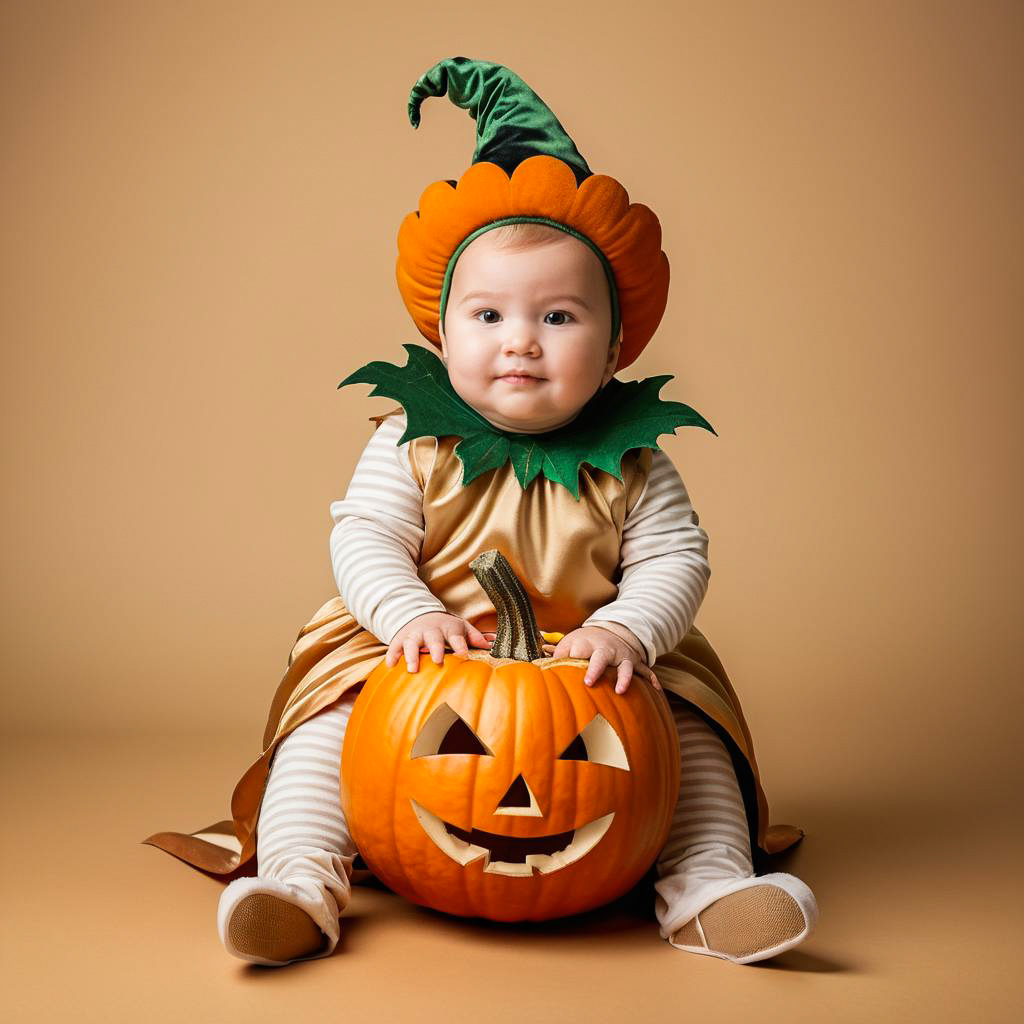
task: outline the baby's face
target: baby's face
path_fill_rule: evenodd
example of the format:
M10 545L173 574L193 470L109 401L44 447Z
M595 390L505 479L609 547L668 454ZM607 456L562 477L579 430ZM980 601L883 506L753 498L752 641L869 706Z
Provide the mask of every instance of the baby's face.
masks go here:
M540 433L572 421L585 403L614 375L620 341L610 348L611 312L608 283L597 256L581 241L564 232L552 229L551 241L521 249L503 247L495 241L496 230L483 233L464 250L455 266L444 322L440 328L443 355L453 387L460 397L498 428L511 432Z

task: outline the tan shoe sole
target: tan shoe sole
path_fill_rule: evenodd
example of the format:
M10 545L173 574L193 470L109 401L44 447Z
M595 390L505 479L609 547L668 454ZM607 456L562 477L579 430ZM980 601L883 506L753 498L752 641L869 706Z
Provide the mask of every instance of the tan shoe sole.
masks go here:
M797 944L810 931L810 924L796 899L779 886L767 884L748 887L720 898L675 932L671 941L694 952L709 954L740 963L748 963L773 956Z
M243 898L233 910L226 931L231 943L239 953L283 964L295 959L317 953L327 944L327 937L305 911L275 896L264 893L253 893Z

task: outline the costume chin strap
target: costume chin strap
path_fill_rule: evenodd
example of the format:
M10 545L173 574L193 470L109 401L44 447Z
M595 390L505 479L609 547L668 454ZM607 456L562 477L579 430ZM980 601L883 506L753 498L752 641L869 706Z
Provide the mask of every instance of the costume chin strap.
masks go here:
M484 161L497 164L510 175L523 160L538 154L546 154L560 159L572 169L578 185L593 173L549 107L517 74L502 65L460 57L443 59L418 79L411 91L408 106L409 119L415 129L420 125L420 105L427 96L447 96L453 104L468 111L477 123L477 144L471 162Z

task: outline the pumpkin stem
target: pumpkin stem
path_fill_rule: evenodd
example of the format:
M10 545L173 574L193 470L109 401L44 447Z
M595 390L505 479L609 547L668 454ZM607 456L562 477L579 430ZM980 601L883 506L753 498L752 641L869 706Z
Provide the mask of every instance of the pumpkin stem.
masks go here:
M496 638L490 651L491 657L530 661L544 657L542 641L531 603L521 582L512 569L510 563L500 551L493 549L478 555L470 564L471 569L496 610L497 616Z

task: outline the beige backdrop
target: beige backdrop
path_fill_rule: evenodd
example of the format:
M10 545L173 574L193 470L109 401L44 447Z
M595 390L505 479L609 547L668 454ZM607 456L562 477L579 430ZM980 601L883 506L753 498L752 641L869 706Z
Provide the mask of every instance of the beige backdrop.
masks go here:
M460 176L474 151L473 122L446 100L427 100L418 132L405 118L409 86L440 57L463 54L512 66L549 102L594 170L611 174L659 215L673 274L669 305L658 334L626 377L674 373L663 395L695 405L721 436L687 428L665 441L711 537L712 585L697 622L718 649L744 702L776 815L808 828L800 867L823 903L819 945L798 962L823 988L779 1009L839 1013L881 933L907 945L871 962L924 995L860 995L939 1016L952 1005L927 979L998 929L1019 929L1007 913L1020 768L1022 202L1021 3L450 3L69 3L0 6L4 528L2 532L6 791L23 829L48 831L76 812L84 868L106 879L109 944L95 964L136 956L135 972L190 948L195 970L215 974L226 1013L241 970L215 944L212 885L149 848L127 845L160 828L194 828L226 813L230 787L256 751L267 705L298 627L335 590L328 559L329 502L341 495L383 400L335 384L369 357L399 361L402 342L419 341L393 280L396 228L430 181ZM759 1005L766 996L743 970L650 943L646 921L640 948L670 990L688 972ZM132 939L114 880L127 871L152 915L180 914L179 933L156 955ZM962 995L1000 1008L1003 989L986 955L975 950ZM29 1011L47 1005L46 969L33 959L15 990ZM53 929L20 886L7 897L44 950ZM4 842L11 866L40 865L42 842ZM976 900L961 885L980 876L1001 881ZM936 888L906 888L931 864ZM45 778L64 795L56 808L39 791ZM101 835L116 836L112 862L97 852ZM921 939L963 942L922 954ZM582 962L596 953L568 928ZM425 925L412 960L434 947ZM600 948L610 966L618 955L613 936Z

